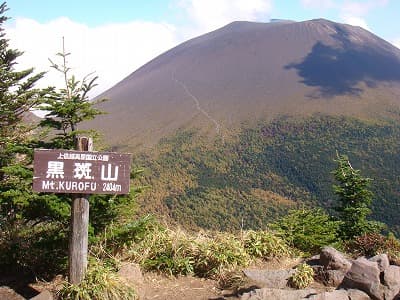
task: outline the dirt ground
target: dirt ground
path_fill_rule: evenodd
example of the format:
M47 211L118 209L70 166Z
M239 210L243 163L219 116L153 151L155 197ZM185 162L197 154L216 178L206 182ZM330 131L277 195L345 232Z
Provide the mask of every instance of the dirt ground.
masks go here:
M206 280L190 276L170 277L153 273L145 273L143 282L134 284L140 300L148 300L153 299L157 300L184 299L202 300L209 299L238 299L238 297L234 296L232 291L222 291L217 288L217 282L212 280ZM54 282L46 283L33 283L29 285L31 291L27 295L26 288L24 292L21 289L22 296L9 287L4 286L0 287L0 300L21 300L28 299L41 291L45 289L53 290L55 284ZM59 278L54 280L59 281Z
M146 300L155 299L159 300L176 299L191 299L195 300L216 299L228 299L224 297L230 297L231 300L239 297L235 297L231 291L222 291L217 288L217 282L188 276L183 276L175 278L169 278L161 275L153 274L145 274L145 278L144 283L137 285L137 291L141 300Z
M217 281L189 276L171 277L155 273L145 273L134 285L141 300L160 300L181 299L208 300L240 299L239 295L243 293L259 287L250 281L244 281L239 289L223 290L220 289ZM18 288L19 294L7 287L0 287L0 300L20 300L33 297L36 294L45 289L54 290L54 287L62 280L61 276L58 276L51 282L46 283L42 282L30 283L24 288ZM273 270L289 268L299 263L298 260L288 260L284 261L280 261L258 262L249 267L253 269L268 269ZM315 283L310 287L319 290L325 290L324 286Z
M249 291L258 287L250 281L244 281L242 285L237 289L221 290L217 281L198 278L190 276L169 277L153 273L146 273L143 277L143 282L135 285L141 300L148 300L153 299L158 300L181 299L208 300L239 299L241 294ZM275 270L280 269L289 268L299 263L299 260L272 260L268 262L257 262L248 267L250 268Z

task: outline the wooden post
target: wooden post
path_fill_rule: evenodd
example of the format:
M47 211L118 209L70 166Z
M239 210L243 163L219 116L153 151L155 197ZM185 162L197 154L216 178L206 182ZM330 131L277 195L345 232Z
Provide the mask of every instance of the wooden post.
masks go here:
M73 200L71 211L70 238L69 236L69 282L72 284L79 284L84 279L87 267L88 245L88 235L89 213L89 203L87 198L88 197L82 194L78 194ZM91 138L83 137L78 137L76 143L76 150L81 151L93 151L93 144Z

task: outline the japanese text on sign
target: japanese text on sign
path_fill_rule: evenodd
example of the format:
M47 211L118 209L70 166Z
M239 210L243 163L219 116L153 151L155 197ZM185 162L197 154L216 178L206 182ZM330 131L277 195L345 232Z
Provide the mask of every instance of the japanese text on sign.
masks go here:
M70 193L111 194L124 194L129 193L130 171L130 167L131 155L109 152L105 153L72 151L60 150L35 150L34 157L34 169L33 190L39 192Z

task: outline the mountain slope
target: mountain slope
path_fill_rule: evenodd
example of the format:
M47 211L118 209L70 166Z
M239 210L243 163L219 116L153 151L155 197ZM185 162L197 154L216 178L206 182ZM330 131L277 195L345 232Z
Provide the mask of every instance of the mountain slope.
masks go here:
M218 30L188 41L166 52L137 70L101 96L110 99L99 106L110 114L98 118L89 125L102 131L112 146L123 146L152 145L162 137L172 134L179 128L197 127L208 133L222 137L228 134L242 123L261 118L271 119L281 114L308 115L316 112L353 115L361 117L384 116L399 105L400 85L400 50L361 28L320 19L302 22L282 22L264 23L234 22Z
M87 124L103 132L108 143L115 149L135 152L135 164L146 168L147 172L144 182L152 187L140 203L143 211L156 213L190 227L199 227L222 230L237 230L241 228L263 228L272 220L290 208L306 205L321 206L329 210L336 204L336 198L332 191L335 151L349 156L352 163L365 176L372 178L375 195L373 206L373 217L388 224L400 236L399 200L400 78L400 50L376 36L360 28L323 20L312 20L303 22L285 22L261 23L235 22L215 31L186 42L164 53L133 73L101 96L111 99L98 105L108 113Z
M337 152L348 155L354 168L360 169L363 176L373 178L371 188L374 193L372 206L373 210L372 218L385 222L391 230L400 235L400 220L397 216L399 212L400 160L400 126L398 122L371 122L349 117L336 117L318 114L310 117L282 117L270 122L260 122L255 126L243 127L234 139L227 141L216 140L212 142L194 132L185 131L163 140L156 148L157 155L147 152L139 156L135 155L135 164L144 167L147 171L144 183L151 186L145 197L141 198L141 210L169 217L190 228L197 227L220 230L238 230L242 227L256 229L264 228L279 215L283 215L291 208L307 206L320 206L334 213L332 209L337 205L332 186L335 182L332 173L337 166L334 161Z

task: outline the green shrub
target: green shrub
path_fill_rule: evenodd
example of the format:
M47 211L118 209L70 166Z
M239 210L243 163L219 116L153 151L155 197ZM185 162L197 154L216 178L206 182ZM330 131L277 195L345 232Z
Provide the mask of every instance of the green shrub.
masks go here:
M279 237L268 231L246 231L243 236L244 246L248 254L252 256L252 257L265 259L285 257L289 257L293 255L293 251L287 244L284 240Z
M310 285L313 281L314 276L314 272L311 266L307 265L306 263L302 263L296 267L296 271L295 272L289 279L288 284L292 287L296 288L297 289L303 289Z
M76 285L65 282L62 288L58 293L61 299L86 300L132 300L137 299L137 297L133 287L123 280L119 278L112 268L109 267L96 260L92 260L89 265L89 267L84 280L80 284Z
M250 262L250 257L244 248L242 242L236 236L225 233L217 235L215 238L204 238L196 241L197 245L197 255L194 256L195 262L194 270L196 275L203 277L212 277L221 273L225 269L230 269L246 265Z
M91 252L103 258L117 254L123 259L133 261L141 265L144 269L156 271L173 275L192 275L220 280L222 285L227 285L231 281L226 278L228 272L235 272L239 267L248 265L255 258L267 259L293 256L294 252L282 239L267 231L245 231L241 236L227 233L220 233L212 235L200 234L196 236L190 235L183 231L169 229L156 222L149 216L127 225L111 228L105 232L105 236Z
M68 242L68 231L63 225L55 223L45 224L41 224L34 226L18 222L14 228L7 230L0 231L0 269L12 272L23 270L41 278L50 279L56 274L65 271L66 267L68 250L67 246Z
M173 231L166 228L150 232L140 241L132 245L126 252L125 258L137 262L146 269L167 273L171 275L186 275L190 274L202 277L216 277L227 269L233 269L237 266L247 265L250 261L250 257L244 248L240 239L234 235L226 234L219 234L213 238L203 235L191 236L182 231Z
M312 253L318 252L321 247L335 242L338 238L338 234L339 222L334 220L320 208L308 209L290 210L288 214L281 218L270 226L270 227L276 231L277 235L284 239L292 246L302 251Z
M128 247L134 243L137 243L145 239L147 235L151 235L157 231L163 231L164 229L156 220L152 215L148 215L138 219L134 221L121 224L113 224L109 226L104 230L103 234L98 237L97 243L98 244L94 246L102 246L107 249L114 254L121 252L124 248Z
M193 255L194 251L193 249L196 245L191 237L180 231L176 232L166 229L160 228L160 230L149 232L143 240L133 245L128 251L128 257L140 264L147 270L154 270L167 273L171 275L184 275L193 274L193 266L194 262Z

